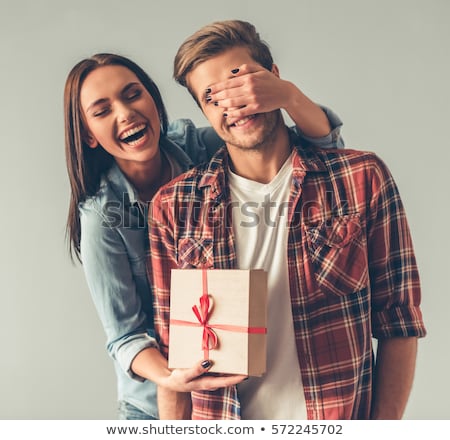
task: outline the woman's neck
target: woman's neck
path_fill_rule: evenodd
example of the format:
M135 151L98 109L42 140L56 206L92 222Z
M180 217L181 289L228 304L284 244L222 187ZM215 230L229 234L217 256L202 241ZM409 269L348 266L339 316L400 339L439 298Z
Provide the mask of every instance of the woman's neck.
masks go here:
M140 200L144 202L149 202L161 186L168 182L171 178L171 171L169 162L163 153L159 151L156 156L149 161L145 162L136 162L124 161L118 162L118 165L121 170L136 189Z

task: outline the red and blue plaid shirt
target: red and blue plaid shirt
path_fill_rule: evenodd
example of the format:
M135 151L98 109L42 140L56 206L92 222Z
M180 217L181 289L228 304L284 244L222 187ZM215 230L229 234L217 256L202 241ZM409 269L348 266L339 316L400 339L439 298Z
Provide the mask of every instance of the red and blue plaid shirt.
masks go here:
M396 184L383 162L372 153L349 150L325 150L294 147L293 172L288 215L289 220L288 257L291 303L298 357L304 389L308 419L366 419L370 417L374 360L372 338L421 337L426 334L420 308L420 283L408 224ZM223 147L208 163L192 169L162 188L154 199L149 217L152 273L154 288L155 326L162 352L167 356L169 339L170 272L172 268L206 267L221 269L237 268L229 192L227 183L228 153ZM209 392L192 392L193 419L240 419L240 405L236 386Z

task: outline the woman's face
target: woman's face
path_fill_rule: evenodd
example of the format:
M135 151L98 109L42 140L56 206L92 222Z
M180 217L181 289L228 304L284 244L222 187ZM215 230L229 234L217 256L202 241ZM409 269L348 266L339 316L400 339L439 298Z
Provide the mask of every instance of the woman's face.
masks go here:
M134 73L124 66L111 65L100 67L89 73L82 85L80 92L80 99L82 111L88 131L88 143L91 148L95 148L100 145L115 158L119 164L126 162L142 162L151 161L159 151L160 122L157 108L152 97Z

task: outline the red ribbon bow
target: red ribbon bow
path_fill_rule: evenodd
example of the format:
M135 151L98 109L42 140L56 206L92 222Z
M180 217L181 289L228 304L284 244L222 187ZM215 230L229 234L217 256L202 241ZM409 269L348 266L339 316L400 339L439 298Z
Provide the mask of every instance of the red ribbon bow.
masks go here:
M217 348L218 343L218 337L212 328L236 332L240 332L254 334L263 334L267 333L267 329L264 327L249 327L230 325L215 324L209 325L209 319L213 308L212 299L208 292L207 279L207 268L202 268L202 279L203 291L202 295L199 299L200 303L200 308L195 304L192 309L199 323L193 323L185 320L171 319L170 322L173 325L203 326L202 349L204 352L204 359L209 359L209 350Z
M209 350L216 348L218 343L218 338L216 334L208 323L209 319L212 309L212 301L210 301L210 297L205 289L205 284L203 294L200 298L200 310L196 304L192 308L193 311L198 320L203 327L202 348L204 352L205 359L208 359L209 355ZM204 284L205 282L205 269L203 272Z

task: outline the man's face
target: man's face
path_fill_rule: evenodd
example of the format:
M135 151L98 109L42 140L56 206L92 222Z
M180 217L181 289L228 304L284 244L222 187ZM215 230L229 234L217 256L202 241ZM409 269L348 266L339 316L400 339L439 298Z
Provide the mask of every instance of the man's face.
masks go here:
M248 150L262 149L271 145L276 135L276 129L282 121L280 111L276 111L251 115L239 120L230 120L223 115L228 111L222 107L218 107L210 102L206 102L206 89L213 84L233 77L231 70L243 64L255 62L247 48L238 46L222 53L198 65L186 77L190 89L197 99L205 115L217 133L229 147L233 147Z

